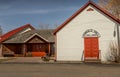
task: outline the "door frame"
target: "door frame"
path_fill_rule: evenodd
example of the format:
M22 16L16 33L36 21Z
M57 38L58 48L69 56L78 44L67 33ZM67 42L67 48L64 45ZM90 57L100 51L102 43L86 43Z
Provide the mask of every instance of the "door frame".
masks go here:
M87 29L83 34L82 38L83 36L84 40L85 41L85 38L91 38L89 37L93 38L91 37L97 37L98 39L98 55L99 55L97 59L95 59L95 60L99 59L100 61L100 55L101 53L99 47L99 39L101 36L99 32L93 29ZM84 62L85 60L85 42L84 43L84 48L83 52Z
M97 37L84 37L84 58L85 60L88 59L97 59L95 60L100 59L100 54L99 49L99 38ZM86 55L86 50L85 52L86 48L85 50L86 41L85 43L86 38L90 39L97 38L97 43L98 41L97 45L98 47L97 47L98 49L97 54L98 54L95 58L92 53L90 58L89 56L87 59ZM92 52L92 51L91 50L91 52Z

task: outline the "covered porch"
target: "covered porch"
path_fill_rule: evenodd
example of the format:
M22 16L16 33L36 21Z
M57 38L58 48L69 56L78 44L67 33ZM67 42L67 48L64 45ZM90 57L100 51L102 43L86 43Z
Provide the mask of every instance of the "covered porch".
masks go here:
M52 44L50 43L43 43L45 44L41 43L32 43L28 44L30 43L26 43L24 44L5 44L3 45L3 49L4 53L3 51L3 56L7 57L8 55L8 57L12 55L15 57L38 57L47 56L51 56L53 54L52 51L53 53L51 45L52 47Z
M11 55L17 57L37 57L50 56L54 55L54 41L52 41L53 39L53 37L49 36L48 38L48 34L51 34L47 31L38 31L39 33L36 33L36 30L35 32L33 31L34 32L29 32L23 35L21 35L12 39L6 41L2 43L3 47L2 52L3 50L3 56L7 56ZM46 35L42 35L43 33L46 33ZM39 34L40 32L42 34ZM45 37L43 38L42 36L43 36Z

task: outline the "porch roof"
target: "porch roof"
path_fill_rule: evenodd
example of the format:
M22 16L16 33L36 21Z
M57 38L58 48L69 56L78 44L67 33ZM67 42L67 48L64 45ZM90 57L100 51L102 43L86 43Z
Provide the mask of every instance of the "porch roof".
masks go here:
M26 40L30 38L32 36L36 34L43 38L44 40L48 40L46 41L50 43L53 42L54 42L54 38L53 31L55 30L51 29L47 29L49 30L32 30L24 33L20 35L18 35L3 42L4 43L26 43Z

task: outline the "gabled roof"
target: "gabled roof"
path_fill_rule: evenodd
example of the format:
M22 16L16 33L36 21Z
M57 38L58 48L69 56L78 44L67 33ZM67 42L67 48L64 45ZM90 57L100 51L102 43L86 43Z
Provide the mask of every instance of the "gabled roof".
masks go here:
M33 37L37 36L46 42L48 42L48 40L44 38L37 33L34 33L34 34L25 40L24 42L26 42L33 38Z
M7 33L1 36L0 42L2 42L6 40L19 32L21 32L23 29L28 28L34 29L30 24L26 24L26 25L20 27L10 31Z
M36 35L40 37L42 39L49 43L54 43L54 38L53 31L55 30L51 29L47 29L49 30L32 30L24 33L20 35L16 35L16 37L13 37L3 42L4 43L25 43L31 38Z
M109 17L120 24L120 20L118 19L114 16L104 9L98 6L98 5L91 1L88 1L86 4L75 13L62 24L54 31L54 35L57 35L55 34L65 26L73 19L79 14L86 8L90 5L94 6L96 8Z

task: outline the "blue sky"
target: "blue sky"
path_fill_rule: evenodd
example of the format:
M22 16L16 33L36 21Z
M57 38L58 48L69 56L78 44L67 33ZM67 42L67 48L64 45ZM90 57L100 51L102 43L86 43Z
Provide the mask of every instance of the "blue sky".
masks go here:
M55 28L54 24L55 25L60 25L62 23L68 18L76 11L88 1L89 0L0 0L0 24L2 28L4 33L5 33L11 30L24 25L26 24L30 24L34 27L38 29L40 24L49 24L50 29L51 28ZM97 0L93 0L93 1L97 3Z

